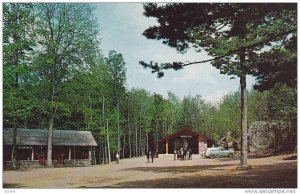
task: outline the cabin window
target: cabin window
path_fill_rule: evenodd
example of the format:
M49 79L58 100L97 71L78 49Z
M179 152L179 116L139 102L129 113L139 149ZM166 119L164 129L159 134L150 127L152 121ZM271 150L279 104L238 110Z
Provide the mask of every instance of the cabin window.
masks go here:
M87 147L75 147L75 159L89 159L89 148Z
M17 149L16 160L31 160L32 154L32 146L17 146Z

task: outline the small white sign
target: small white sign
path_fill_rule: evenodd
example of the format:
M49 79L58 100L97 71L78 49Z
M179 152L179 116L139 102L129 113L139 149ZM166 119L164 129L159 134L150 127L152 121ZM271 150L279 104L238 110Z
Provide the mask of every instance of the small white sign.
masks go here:
M17 146L18 149L32 149L32 146Z
M190 135L181 135L181 138L192 138L192 136Z

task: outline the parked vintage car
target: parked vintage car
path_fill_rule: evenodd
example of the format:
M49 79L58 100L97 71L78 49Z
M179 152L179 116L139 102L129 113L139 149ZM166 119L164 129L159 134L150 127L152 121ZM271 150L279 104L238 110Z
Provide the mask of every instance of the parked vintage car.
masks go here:
M210 147L212 148L207 148L203 155L203 156L207 158L224 157L233 157L234 153L234 151L235 150L231 149L226 150L225 148L221 147Z

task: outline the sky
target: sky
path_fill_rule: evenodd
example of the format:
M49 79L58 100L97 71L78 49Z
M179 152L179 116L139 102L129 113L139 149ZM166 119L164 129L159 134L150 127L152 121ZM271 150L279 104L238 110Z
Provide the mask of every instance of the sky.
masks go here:
M168 91L171 91L181 98L189 95L201 95L207 102L216 103L221 100L223 96L231 92L239 90L239 79L229 79L233 76L227 76L219 73L219 70L208 63L200 64L195 64L178 71L171 70L166 70L164 77L158 79L156 73L151 73L151 69L144 69L139 63L140 60L147 62L153 61L159 63L179 61L197 61L211 58L203 52L195 52L192 48L185 54L178 53L175 48L170 47L157 40L148 39L141 34L149 27L158 24L155 18L148 18L143 15L143 3L97 3L95 14L99 21L100 27L101 48L104 55L107 56L110 50L114 50L122 54L126 62L127 74L127 85L128 89L133 88L143 88L152 93L157 93L167 97ZM247 88L251 89L255 82L253 77L247 76Z

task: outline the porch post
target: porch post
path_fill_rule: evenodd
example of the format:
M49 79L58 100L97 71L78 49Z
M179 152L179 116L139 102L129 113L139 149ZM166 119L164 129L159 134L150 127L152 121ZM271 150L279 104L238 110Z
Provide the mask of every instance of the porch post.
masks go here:
M71 146L69 146L69 154L68 157L69 155L69 160L71 160Z
M32 148L31 160L34 160L34 145Z
M166 142L166 156L168 153L168 139Z
M200 151L200 145L201 147L200 142L200 134L198 137L198 154L200 155L201 154Z

